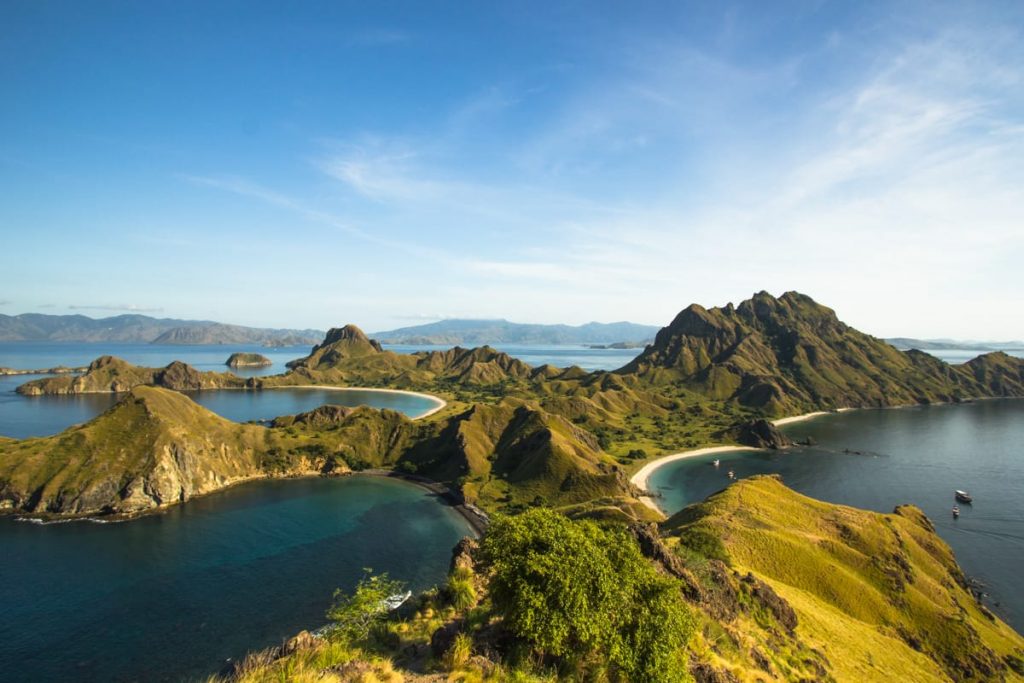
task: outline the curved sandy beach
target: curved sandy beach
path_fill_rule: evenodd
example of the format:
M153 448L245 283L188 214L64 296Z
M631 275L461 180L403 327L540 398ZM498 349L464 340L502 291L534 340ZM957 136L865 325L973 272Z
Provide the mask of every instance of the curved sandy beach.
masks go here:
M312 389L336 391L358 391L400 394L419 397L427 399L435 403L435 407L410 419L418 420L428 417L438 412L447 406L447 402L439 397L429 394L405 390L364 387L342 387L327 385L281 385L279 386L263 387L262 390L283 389Z
M659 468L668 463L687 458L722 452L755 451L760 449L746 446L732 445L705 447L664 456L647 463L630 478L632 484L645 491L649 490L647 486L650 476ZM827 411L815 411L810 413L773 420L772 425L780 426L805 421L831 413ZM656 499L648 496L641 496L639 500L649 507L665 515L667 513L656 504ZM844 412L852 408L843 408L835 412Z
M695 449L661 457L646 464L630 478L630 482L637 487L646 491L649 478L657 469L668 463L683 459L722 452L749 451L759 450L752 447L733 445L724 445ZM656 499L648 496L641 496L640 500L647 506L665 515L665 511L656 504Z

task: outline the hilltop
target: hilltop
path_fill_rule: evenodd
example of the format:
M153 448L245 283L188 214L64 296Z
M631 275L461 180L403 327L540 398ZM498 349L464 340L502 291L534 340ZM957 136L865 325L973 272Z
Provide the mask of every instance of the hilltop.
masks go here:
M103 342L151 343L158 344L258 344L272 346L311 345L323 336L323 332L316 330L254 328L216 322L159 318L135 314L128 314L96 319L81 315L54 315L28 313L12 316L0 314L0 341Z
M658 332L654 342L618 373L636 376L651 385L682 385L707 397L733 402L774 416L843 407L865 407L955 401L978 396L1024 396L1024 362L1000 352L989 353L959 366L951 366L921 351L904 352L883 341L849 327L832 310L797 292L788 292L777 298L763 291L737 305L706 309L694 303L682 311L669 325ZM998 375L998 382L985 380Z
M604 323L592 322L577 326L558 324L532 324L516 323L501 319L495 320L473 319L447 319L437 322L377 332L373 336L385 344L438 345L531 344L591 344L640 343L652 339L658 327L627 322Z

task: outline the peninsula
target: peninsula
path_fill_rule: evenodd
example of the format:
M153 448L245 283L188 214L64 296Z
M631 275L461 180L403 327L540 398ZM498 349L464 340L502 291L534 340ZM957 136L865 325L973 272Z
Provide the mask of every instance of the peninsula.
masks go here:
M728 676L876 680L993 680L1021 675L1024 640L976 601L951 554L919 511L907 507L885 516L811 501L767 477L744 481L668 520L646 500L644 473L656 457L713 445L785 448L789 444L770 421L820 411L1024 395L1024 361L996 351L954 367L919 351L904 352L844 324L833 311L796 292L774 297L762 292L734 307L686 307L634 361L613 372L531 366L489 347L397 354L350 325L332 329L308 355L288 364L287 373L242 379L230 373L205 373L178 362L163 368L140 368L111 357L96 359L83 374L39 379L18 388L25 395L118 392L122 401L90 422L47 438L0 441L0 505L10 512L52 517L137 513L160 509L247 479L389 470L440 483L468 507L527 521L503 545L549 528L584 539L601 533L641 560L613 560L618 572L653 564L670 582L651 609L681 610L657 620L652 632L687 643L688 671L700 681L737 680ZM180 390L258 390L290 386L381 387L430 393L448 404L419 421L389 410L331 408L275 419L267 427L231 423L198 406ZM518 632L508 587L496 584L504 560L494 546L470 557L475 570L453 574L455 582L471 580L474 598L454 605L443 595L426 598L421 610L448 610L444 623L431 622L439 658L455 646L443 629L465 634L476 651L512 654L481 625L492 617L512 630L503 637L546 651L528 632ZM594 650L624 672L641 663L615 660L614 632ZM295 649L268 654L261 665L270 671L295 657ZM465 612L491 593L487 619ZM646 649L642 661L660 671L670 664ZM476 666L464 658L449 665L452 672ZM563 662L565 650L548 651L551 662ZM615 531L596 531L595 518ZM424 624L406 624L410 634ZM781 561L773 548L787 549Z

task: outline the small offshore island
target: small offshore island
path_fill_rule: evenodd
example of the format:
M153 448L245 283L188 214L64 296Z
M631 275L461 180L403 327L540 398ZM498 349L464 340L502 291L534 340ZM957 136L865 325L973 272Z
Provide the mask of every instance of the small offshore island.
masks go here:
M225 363L228 367L235 368L268 367L274 363L267 357L257 353L247 353L239 352L232 354Z
M48 438L0 439L0 506L12 513L54 519L109 515L129 516L166 508L245 480L388 470L444 485L456 500L495 518L480 541L459 544L445 588L415 598L413 608L382 623L383 632L336 639L304 635L240 664L227 678L253 682L285 671L350 680L367 673L388 680L417 680L431 669L492 680L543 680L544 671L612 671L622 681L831 680L1020 680L1024 675L1024 639L983 604L928 518L911 505L883 514L820 502L795 493L774 476L745 479L667 519L649 502L644 475L654 458L710 446L784 449L791 444L771 421L821 411L1024 396L1024 360L995 351L955 367L917 350L904 352L842 323L833 311L794 291L777 298L762 292L734 307L686 307L634 361L612 372L529 365L489 347L399 354L386 350L352 325L334 329L286 374L242 379L230 373L201 372L182 363L144 369L111 357L98 358L84 373L40 379L17 388L25 397L112 391L125 396L96 419ZM253 391L302 386L387 388L432 394L446 403L417 421L390 410L331 408L276 419L266 427L226 421L179 392L224 389ZM531 599L553 600L540 616L523 607ZM532 599L509 577L533 577ZM516 657L525 650L534 654L533 664ZM536 566L524 564L532 557L548 558Z

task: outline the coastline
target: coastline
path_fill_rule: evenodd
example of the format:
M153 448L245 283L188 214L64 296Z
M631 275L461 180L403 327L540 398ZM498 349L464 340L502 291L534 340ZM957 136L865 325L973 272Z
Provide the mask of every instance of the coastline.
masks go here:
M313 389L337 391L361 391L397 394L424 398L434 402L436 407L409 419L417 420L426 418L444 409L448 404L445 400L437 396L420 392L405 390L367 387L343 387L328 385L278 385L280 386L261 387L260 390L292 389Z
M669 463L683 459L724 452L749 451L761 450L753 447L737 445L720 445L699 448L668 455L658 458L647 463L630 478L630 483L642 490L649 491L647 484L652 474L661 467ZM775 419L770 422L777 427L809 420L829 414L846 412L857 408L841 408L834 411L814 411L799 415ZM648 507L664 515L668 514L657 505L655 496L640 496L639 500Z
M668 463L688 458L723 452L748 451L755 451L760 449L747 446L741 446L719 445L694 449L661 457L647 463L630 478L630 483L647 492L647 484L650 477L656 470ZM652 496L640 496L639 500L648 507L664 515L665 511L659 507Z

